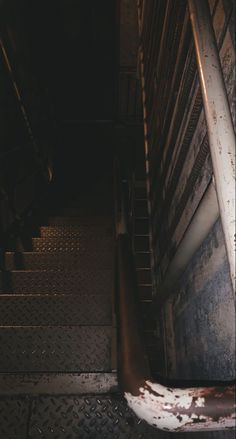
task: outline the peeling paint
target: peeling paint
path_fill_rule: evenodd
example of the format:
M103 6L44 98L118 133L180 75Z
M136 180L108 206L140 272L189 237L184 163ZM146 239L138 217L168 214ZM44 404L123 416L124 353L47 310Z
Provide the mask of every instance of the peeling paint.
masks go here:
M129 406L138 416L143 419L151 425L165 431L199 431L229 429L235 428L235 412L234 393L231 388L196 388L178 389L166 388L165 386L149 381L145 381L145 385L139 388L140 393L137 397L128 392L124 393Z

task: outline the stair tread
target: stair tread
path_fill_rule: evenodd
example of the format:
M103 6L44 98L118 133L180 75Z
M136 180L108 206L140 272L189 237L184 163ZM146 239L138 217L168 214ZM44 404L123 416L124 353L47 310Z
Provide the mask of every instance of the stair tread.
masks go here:
M86 215L82 215L80 216L52 216L48 218L47 223L49 226L56 225L75 225L79 226L84 225L90 225L101 224L105 225L109 224L110 225L112 224L112 220L110 216L101 216L89 215L91 216Z
M99 250L100 252L112 250L112 241L110 236L106 236L104 234L96 235L77 237L68 237L62 236L57 237L33 238L32 241L32 251L42 252L46 251L47 252L66 252L70 251L87 253L91 251Z
M5 347L1 352L0 361L0 373L7 372L67 372L88 372L109 371L111 367L111 342L112 330L110 326L52 327L0 327L0 345Z
M107 226L101 225L59 225L57 226L44 226L40 227L40 236L43 237L55 237L63 235L68 236L79 236L79 237L95 235L100 235L101 233L105 233L111 235L112 233L112 228Z
M112 286L112 269L105 269L97 270L94 266L92 270L86 269L75 271L48 271L32 270L2 271L0 274L0 292L4 292L8 293L13 292L16 294L26 293L55 294L53 293L76 294L111 294Z
M99 394L113 393L118 391L118 387L117 372L92 372L64 373L54 373L0 373L0 382L1 396L6 395L63 395L73 395L90 394L94 393Z
M111 251L101 251L98 247L92 251L85 250L80 252L67 251L69 252L5 252L5 269L10 271L16 269L25 270L23 269L38 270L70 270L70 271L87 268L91 265L91 270L96 269L111 268L112 262Z
M11 295L0 296L0 326L47 326L96 325L111 325L111 298L107 295L82 295L78 296L72 295L36 295Z
M107 396L103 395L55 396L42 396L38 398L34 398L6 397L0 401L0 411L2 415L0 427L0 436L5 439L24 439L28 437L36 439L49 438L65 439L92 438L97 439L124 438L154 439L160 437L160 432L150 426L145 422L136 417L121 394Z

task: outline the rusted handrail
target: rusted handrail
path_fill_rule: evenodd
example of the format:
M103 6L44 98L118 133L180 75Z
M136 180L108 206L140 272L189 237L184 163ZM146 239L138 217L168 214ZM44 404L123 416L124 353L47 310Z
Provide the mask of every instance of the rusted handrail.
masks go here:
M175 432L188 431L226 430L235 428L235 384L228 384L216 386L198 387L168 387L152 380L148 363L139 329L136 298L137 286L129 235L125 233L117 235L118 257L119 301L119 337L120 365L119 372L121 385L128 404L138 417L145 420L151 425L159 429Z

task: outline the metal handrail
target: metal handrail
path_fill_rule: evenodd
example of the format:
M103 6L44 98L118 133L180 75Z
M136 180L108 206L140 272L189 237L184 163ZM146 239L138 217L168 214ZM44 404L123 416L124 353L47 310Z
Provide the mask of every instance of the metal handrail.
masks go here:
M119 368L119 375L120 383L129 406L139 418L143 419L156 428L167 431L175 432L186 431L191 432L195 431L226 430L235 428L235 383L208 383L207 386L188 387L182 382L178 387L171 385L167 386L153 380L151 376L149 364L145 351L138 319L137 288L133 255L131 245L131 239L127 231L127 227L117 227L117 263L118 277L119 333L118 342L120 363ZM125 224L126 213L121 207L118 212L123 212L124 218L118 217L119 224ZM124 194L120 194L119 200L124 199ZM117 184L120 188L122 190L122 185Z

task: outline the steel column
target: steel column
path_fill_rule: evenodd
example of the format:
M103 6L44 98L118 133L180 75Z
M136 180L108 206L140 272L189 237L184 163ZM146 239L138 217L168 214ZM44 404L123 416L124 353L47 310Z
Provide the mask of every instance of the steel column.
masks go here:
M208 2L207 0L188 0L189 10L193 33L201 87L208 132L210 148L220 213L224 234L233 288L235 288L235 183L235 136L231 114L218 51L214 30L212 24Z

